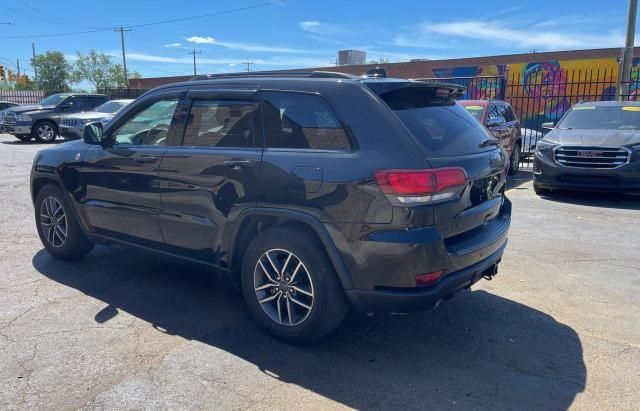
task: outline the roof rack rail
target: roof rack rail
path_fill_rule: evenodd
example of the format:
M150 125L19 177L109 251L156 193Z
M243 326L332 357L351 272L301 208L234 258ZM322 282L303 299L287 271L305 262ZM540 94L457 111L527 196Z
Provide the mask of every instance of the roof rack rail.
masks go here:
M321 78L332 78L353 79L358 78L357 76L345 73L325 71L299 72L291 71L260 71L258 72L243 72L229 73L213 74L199 75L195 76L190 79L192 81L213 79L228 78L257 77L298 77Z

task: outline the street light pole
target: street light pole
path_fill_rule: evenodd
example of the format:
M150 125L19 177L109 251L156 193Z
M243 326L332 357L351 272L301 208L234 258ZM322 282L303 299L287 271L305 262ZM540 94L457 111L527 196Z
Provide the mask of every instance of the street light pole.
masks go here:
M195 49L192 51L187 53L193 55L193 66L194 76L198 75L197 74L196 58L196 54L200 54L202 52L200 51L196 51Z
M624 97L628 98L629 94L631 73L633 61L634 41L635 30L638 0L629 0L629 5L627 19L627 27L625 48L622 57L622 68L620 77L618 80L617 95L618 93L617 99L621 101Z
M32 57L33 55L32 62L32 66L34 70L34 74L35 80L36 91L39 90L39 80L38 75L37 66L35 63L36 56L35 49L35 43L32 43Z
M126 31L131 31L131 28L119 27L120 28L115 28L114 31L120 32L121 36L122 57L123 59L123 69L124 73L125 87L128 87L128 78L126 62L126 54L125 50L124 33Z

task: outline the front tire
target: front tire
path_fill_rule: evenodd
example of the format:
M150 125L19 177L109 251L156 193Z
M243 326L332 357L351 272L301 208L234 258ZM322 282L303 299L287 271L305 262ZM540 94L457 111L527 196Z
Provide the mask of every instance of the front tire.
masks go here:
M510 175L515 175L519 171L519 167L521 154L521 149L519 144L515 144L512 151L510 167L508 173Z
M243 259L241 279L243 293L249 310L257 322L271 335L291 343L306 343L316 341L333 331L341 324L349 309L346 297L332 265L321 244L299 230L276 227L260 233L249 245Z
M56 124L51 121L47 120L43 120L36 123L32 130L32 136L37 142L42 143L52 143L57 136L58 132Z
M39 191L35 203L35 218L39 237L46 250L55 258L64 260L75 259L83 256L93 248L94 244L89 241L82 231L74 216L62 190L56 185L48 184Z

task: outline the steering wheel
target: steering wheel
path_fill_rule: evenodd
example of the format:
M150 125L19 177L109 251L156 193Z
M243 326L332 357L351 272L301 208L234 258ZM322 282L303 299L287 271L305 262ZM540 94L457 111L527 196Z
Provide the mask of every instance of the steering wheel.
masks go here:
M142 130L130 137L131 143L135 145L159 145L163 144L168 134L169 125L160 123L155 125L150 128Z

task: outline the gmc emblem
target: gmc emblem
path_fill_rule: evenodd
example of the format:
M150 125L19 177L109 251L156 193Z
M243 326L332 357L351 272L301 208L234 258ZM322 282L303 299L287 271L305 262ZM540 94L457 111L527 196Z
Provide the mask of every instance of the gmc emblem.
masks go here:
M578 157L589 158L601 157L603 156L603 152L599 151L578 151L577 154Z

